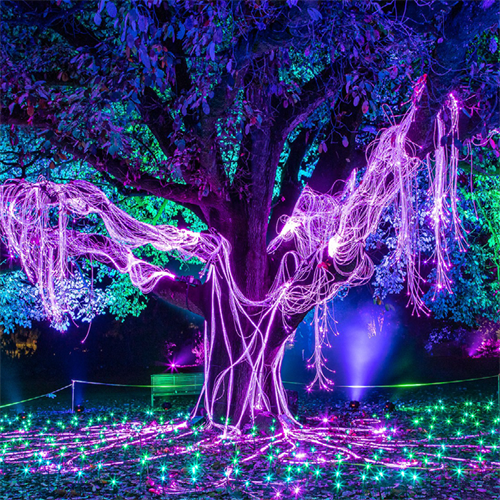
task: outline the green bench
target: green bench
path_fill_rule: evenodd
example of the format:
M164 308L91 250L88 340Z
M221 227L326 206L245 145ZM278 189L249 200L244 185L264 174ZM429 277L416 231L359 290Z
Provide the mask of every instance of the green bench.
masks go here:
M154 398L181 395L193 395L198 396L202 389L204 381L204 373L168 373L164 374L151 375L151 406L154 407Z

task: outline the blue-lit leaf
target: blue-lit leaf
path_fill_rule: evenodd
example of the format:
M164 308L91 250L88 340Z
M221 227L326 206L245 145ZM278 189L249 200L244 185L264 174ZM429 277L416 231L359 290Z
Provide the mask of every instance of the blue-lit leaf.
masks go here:
M308 13L312 20L315 21L322 19L322 15L321 14L317 9L313 8L308 8Z
M151 68L150 60L148 55L144 46L141 46L139 50L139 54L141 61L148 70Z
M117 14L117 10L115 4L112 2L108 1L107 5L106 3L106 8L107 12L110 17L115 18Z
M494 54L496 53L498 48L498 44L496 38L494 37L492 37L489 44L489 49L492 54Z
M213 42L211 42L208 47L208 51L210 59L213 61L215 61L215 43Z
M148 21L146 17L144 16L139 16L138 23L139 30L142 32L146 32L148 27Z
M182 40L185 34L186 30L184 24L180 23L179 26L179 30L177 34L177 38L180 40Z

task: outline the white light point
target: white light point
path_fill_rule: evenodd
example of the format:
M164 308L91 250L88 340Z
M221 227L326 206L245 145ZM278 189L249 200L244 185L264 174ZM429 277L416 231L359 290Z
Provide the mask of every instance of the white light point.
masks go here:
M336 253L340 245L339 242L339 236L340 235L336 234L332 237L331 237L328 243L328 256L333 257Z
M292 218L288 219L281 232L282 237L283 236L294 230L295 228L299 226L299 222L293 220Z

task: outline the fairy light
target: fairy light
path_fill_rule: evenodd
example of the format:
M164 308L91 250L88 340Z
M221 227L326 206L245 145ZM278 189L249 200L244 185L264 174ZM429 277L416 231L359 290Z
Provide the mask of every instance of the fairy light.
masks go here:
M434 205L432 212L432 217L434 228L435 250L433 258L435 263L436 273L436 286L435 293L445 290L452 294L452 284L447 275L450 265L448 254L449 250L446 245L444 235L444 230L450 228L454 233L461 252L465 250L465 242L457 211L457 184L458 150L455 143L458 138L458 104L456 98L450 93L447 108L451 115L451 126L447 129L443 119L443 111L439 112L437 116L435 161L434 162L434 174L429 170L429 176L431 180L430 189L433 195ZM450 148L445 144L449 139L451 143Z
M407 406L398 402L402 414L388 422L382 405L371 408L372 417L350 413L348 420L333 427L322 427L323 415L314 416L317 426L291 429L288 434L277 432L272 436L253 437L232 435L226 439L202 427L200 435L195 437L194 429L180 417L172 423L159 424L158 413L140 412L119 418L117 426L110 425L111 415L80 415L76 420L67 414L58 417L59 424L46 431L47 420L32 415L30 425L16 418L0 417L0 423L5 429L0 436L0 458L10 474L17 469L28 480L54 474L76 479L81 485L95 477L102 477L115 492L128 485L126 476L116 474L122 469L142 471L146 463L149 469L143 480L150 492L166 498L188 496L193 492L201 496L218 488L243 486L251 492L263 484L271 491L297 497L310 487L311 481L320 489L327 480L338 491L350 488L353 478L364 485L374 484L387 489L402 481L414 486L438 481L442 474L454 475L464 483L478 472L494 475L500 466L497 454L497 433L491 433L491 427L500 424L497 420L483 430L476 427L476 421L487 420L489 413L487 404L415 405ZM469 416L464 426L464 435L458 440L445 421L462 415L465 407ZM435 425L435 435L432 443L426 438L429 425ZM410 430L408 424L418 414L419 429ZM203 469L207 469L217 460L220 465L205 476ZM389 429L397 434L397 440L387 440ZM127 442L131 451L123 451ZM163 443L169 441L168 449Z
M312 360L317 372L312 383L327 389L332 385L324 371L325 360L321 350L328 341L328 304L342 290L367 283L373 275L374 264L365 252L366 239L377 229L384 209L393 204L401 215L401 221L397 228L396 256L406 262L409 300L417 310L426 310L421 298L419 266L416 249L415 209L412 204L413 180L422 166L407 135L414 118L425 83L424 77L415 88L411 107L399 124L388 127L371 146L365 173L358 183L357 172L352 173L342 193L321 194L307 187L302 191L290 217L282 217L283 228L267 247L268 254L273 254L286 242L293 242L293 248L282 257L278 271L266 297L261 300L249 299L238 287L230 265L231 246L225 238L215 233L201 234L167 225L150 225L136 220L118 208L93 184L79 180L60 185L44 180L32 184L22 180L11 180L0 186L0 231L7 241L10 254L18 256L29 279L38 285L43 305L50 316L59 320L69 313L69 307L58 291L72 274L70 262L81 256L104 262L129 275L132 283L145 293L151 292L162 278L176 279L174 274L135 257L131 250L147 244L165 252L176 250L187 258L196 257L206 264L203 275L212 288L209 325L205 325L205 383L195 411L204 399L210 425L222 430L225 437L241 428L244 417L249 414L252 420L262 409L278 415L280 426L287 433L293 428L294 417L288 409L287 398L280 374L286 340L282 342L271 361L265 357L273 326L280 321L290 338L294 333L286 318L315 309L315 349ZM451 117L451 125L444 124L442 112L438 115L431 187L435 201L433 216L436 247L437 288L451 291L451 284L447 276L449 265L443 231L453 224L458 242L462 244L460 228L456 207L456 182L458 154L454 139L458 137L458 102L451 94L446 105ZM71 219L95 214L103 220L108 236L78 232L71 229ZM216 373L212 361L215 349L224 349L228 360L227 366ZM235 371L244 365L248 365L246 386L235 388ZM236 396L240 402L238 415L231 415L231 407ZM223 312L229 306L233 319L229 326ZM236 330L240 345L234 344L230 330ZM225 415L216 414L215 404L225 408ZM450 148L443 142L446 134L452 139Z

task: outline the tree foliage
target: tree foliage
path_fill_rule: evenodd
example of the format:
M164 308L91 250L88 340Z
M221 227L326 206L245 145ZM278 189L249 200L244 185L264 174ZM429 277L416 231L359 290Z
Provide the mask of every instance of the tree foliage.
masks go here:
M63 183L78 177L99 185L113 202L139 220L219 232L233 245L232 265L237 283L248 297L261 298L276 269L264 250L282 214L289 213L305 183L324 192L337 180L345 180L353 169L364 168L366 148L379 130L394 122L407 109L414 87L427 83L424 100L410 134L423 161L432 148L434 117L452 90L461 104L460 128L466 151L476 155L479 142L498 158L498 140L493 147L485 143L498 120L498 2L401 2L235 1L162 1L158 0L94 1L2 1L2 102L1 153L2 178L48 179ZM485 272L497 258L497 209L488 193L496 188L496 176L480 177L474 172L475 195L461 194L464 221L469 220L473 195L482 227L471 232L469 253L452 257L456 296L441 296L430 305L436 314L466 322L480 314L493 320L498 278ZM146 299L132 287L128 278L96 262L83 262L76 277L103 297L91 299L84 314L76 303L74 316L88 319L106 308L118 317L141 312ZM379 259L377 296L399 291L405 263L390 264L387 256ZM196 261L181 261L144 246L136 254L157 264L180 267L180 274L197 274ZM196 290L187 297L184 283L155 290L160 297L199 312ZM2 302L28 311L14 320L23 325L40 316L33 290ZM101 221L90 217L73 222L80 231L104 231ZM392 249L388 231L372 242L375 253ZM6 282L2 290L27 288L16 273L16 286ZM430 203L423 188L421 217L423 222ZM4 307L3 324L11 324L14 316ZM485 293L473 299L471 281ZM398 215L387 213L386 225Z

